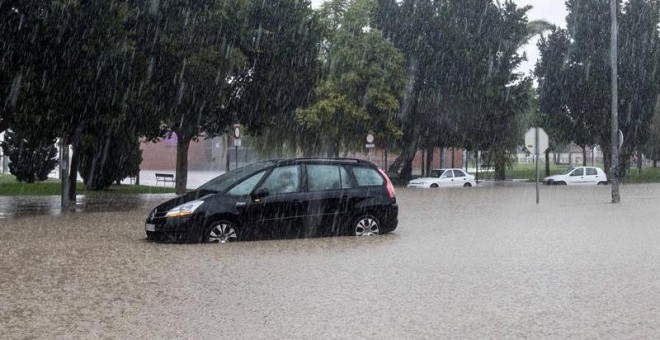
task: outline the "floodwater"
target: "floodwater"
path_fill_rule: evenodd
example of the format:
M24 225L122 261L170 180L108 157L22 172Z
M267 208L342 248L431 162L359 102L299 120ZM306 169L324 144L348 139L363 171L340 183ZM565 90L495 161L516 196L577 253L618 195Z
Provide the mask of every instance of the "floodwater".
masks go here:
M660 185L622 185L622 204L610 205L610 187L542 187L540 204L536 206L534 185L444 190L397 189L401 222L393 234L364 238L345 237L247 242L222 245L175 244L152 243L144 240L143 222L150 207L139 203L135 209L66 214L10 217L0 221L0 339L246 339L281 338L300 339L335 338L658 338L660 327Z

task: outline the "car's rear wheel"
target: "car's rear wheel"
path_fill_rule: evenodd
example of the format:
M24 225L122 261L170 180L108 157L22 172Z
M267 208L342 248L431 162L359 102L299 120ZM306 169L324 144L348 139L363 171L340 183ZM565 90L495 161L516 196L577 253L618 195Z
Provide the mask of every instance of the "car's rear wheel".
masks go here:
M206 243L226 243L239 241L239 230L235 223L225 220L220 220L212 223L208 229L202 241Z
M567 184L567 183L563 181L558 181L560 182L554 182L556 186L557 185L566 186Z
M469 183L466 183L462 186L465 187L471 187L473 186Z
M430 188L438 188L439 187L438 184L434 183L432 184L431 184Z
M376 235L380 234L379 222L377 218L372 215L362 215L356 219L352 225L352 234L356 236L369 236Z
M597 185L607 185L608 183L609 182L605 182L601 181L602 182L598 182Z

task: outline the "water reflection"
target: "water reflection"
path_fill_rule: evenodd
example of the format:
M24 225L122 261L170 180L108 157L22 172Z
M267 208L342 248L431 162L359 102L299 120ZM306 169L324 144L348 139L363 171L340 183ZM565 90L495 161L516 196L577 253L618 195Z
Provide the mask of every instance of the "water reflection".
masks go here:
M87 212L120 211L129 209L142 208L148 206L152 206L176 196L173 194L141 194L139 195L77 195L75 204L71 210L75 212ZM54 196L14 196L0 197L0 218L20 217L24 216L45 215L60 215L62 212L60 195Z

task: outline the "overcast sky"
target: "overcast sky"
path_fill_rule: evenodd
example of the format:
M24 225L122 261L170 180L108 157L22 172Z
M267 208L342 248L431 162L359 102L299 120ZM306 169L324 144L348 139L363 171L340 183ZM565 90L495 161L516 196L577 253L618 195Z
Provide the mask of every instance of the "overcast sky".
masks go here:
M564 0L514 0L520 6L530 5L534 7L528 12L528 17L529 21L542 19L554 24L565 27L566 9ZM538 57L538 50L536 47L537 39L534 39L529 45L524 48L524 51L527 55L528 60L521 65L520 70L528 74L530 73L535 64ZM312 0L312 7L317 8L325 1L323 0Z

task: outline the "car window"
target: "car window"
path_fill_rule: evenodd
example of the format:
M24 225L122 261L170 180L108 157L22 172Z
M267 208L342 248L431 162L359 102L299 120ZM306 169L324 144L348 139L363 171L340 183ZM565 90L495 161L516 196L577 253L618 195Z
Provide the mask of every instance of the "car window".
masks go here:
M266 172L262 171L246 179L228 191L227 194L234 196L242 196L250 194Z
M264 161L252 164L230 171L212 179L198 188L197 190L207 190L219 192L225 191L225 190L233 185L242 178L258 171L272 165L274 163L271 161Z
M453 177L453 172L450 170L443 172L442 178L453 178L454 176Z
M367 186L380 186L384 184L384 180L376 170L371 168L361 167L353 167L353 173L357 181L358 186L362 187Z
M454 170L453 173L454 171L454 176L457 177L464 177L466 176L464 172L460 170Z
M576 169L572 172L570 176L574 177L575 176L583 176L583 169L581 168L577 168L579 169Z
M432 170L431 175L431 177L440 177L444 171L445 170Z
M313 191L339 189L341 188L341 178L340 167L335 165L315 165L311 164L306 167L307 171L308 191Z
M291 166L286 166L273 169L262 185L262 187L267 189L271 195L285 193L300 192L300 173L298 164Z
M341 187L344 189L348 189L353 187L350 177L346 169L342 166L340 166L340 167Z
M586 171L586 175L589 176L593 176L597 175L597 172L595 168L587 168Z

